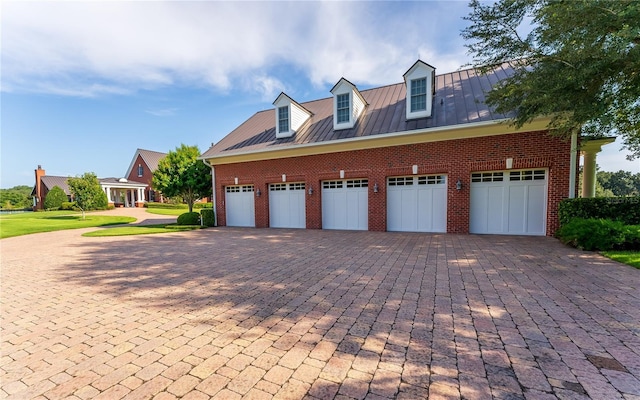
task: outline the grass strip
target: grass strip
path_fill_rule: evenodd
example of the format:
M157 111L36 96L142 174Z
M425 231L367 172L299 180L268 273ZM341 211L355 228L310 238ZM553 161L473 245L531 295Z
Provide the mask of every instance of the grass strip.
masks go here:
M148 208L147 207L146 212L152 214L163 215L178 216L184 213L188 212L188 208L173 209L167 208Z
M621 251L623 250L617 251L613 250L611 251L607 251L601 252L604 256L618 262L640 269L640 252L636 251Z
M143 225L135 226L115 227L107 229L103 229L85 233L81 236L90 237L102 237L125 236L136 235L155 234L173 232L189 231L202 228L198 225L177 225L173 224L169 225L163 224L158 224L156 225Z

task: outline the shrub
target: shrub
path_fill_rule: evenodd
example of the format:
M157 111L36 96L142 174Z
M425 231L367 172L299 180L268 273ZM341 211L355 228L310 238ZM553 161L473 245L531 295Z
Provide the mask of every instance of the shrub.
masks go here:
M145 207L150 208L174 209L188 209L188 205L181 203L175 204L177 203L163 203L149 202L145 203ZM212 203L193 203L193 209L197 209L212 208Z
M628 225L636 225L640 224L640 197L618 197L608 198L600 197L598 198L585 198L565 199L560 203L558 211L560 224L565 225L575 218L592 219L601 219L618 220Z
M640 226L629 226L620 221L615 221L603 219L593 219L575 218L556 231L556 236L564 243L582 249L590 251L596 250L629 249L637 248L640 243Z
M177 219L177 224L180 225L200 225L200 214L196 212L188 212L180 215Z
M44 208L47 210L56 210L60 208L64 202L68 202L68 198L66 194L63 189L58 186L54 186L47 194L44 201Z
M200 212L202 220L202 224L207 227L210 227L215 226L215 217L214 210L211 208L202 208Z
M62 203L60 207L60 210L78 210L76 203L74 202L73 202L66 201Z

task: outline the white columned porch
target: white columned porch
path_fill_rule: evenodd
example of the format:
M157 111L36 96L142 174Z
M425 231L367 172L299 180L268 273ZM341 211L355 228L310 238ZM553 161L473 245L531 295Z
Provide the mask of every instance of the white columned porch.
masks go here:
M614 142L616 138L607 137L603 138L592 138L594 139L587 138L581 147L581 153L583 156L582 198L590 198L595 197L596 175L596 162L597 154L602 150L602 146Z

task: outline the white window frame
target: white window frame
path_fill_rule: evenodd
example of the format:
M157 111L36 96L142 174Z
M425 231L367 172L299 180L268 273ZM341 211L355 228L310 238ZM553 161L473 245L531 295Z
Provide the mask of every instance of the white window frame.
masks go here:
M428 117L432 117L432 114L435 72L435 68L419 60L404 74L404 78L406 87L406 96L405 100L406 118L408 120ZM414 93L413 86L422 80L424 79L426 93L424 94L425 102L425 108L421 110L412 110L412 100Z
M426 111L427 103L427 87L426 76L421 78L413 79L410 82L410 91L411 89L410 98L410 105L411 113L423 112ZM419 101L423 107L419 108L415 108L414 99L417 103ZM418 89L418 84L420 84L420 89L422 89L421 93L416 93Z
M336 124L349 124L351 121L351 96L349 92L343 93L336 95ZM345 112L346 110L346 115L347 119L345 120L341 119L341 112ZM346 96L346 107L344 107L344 99Z
M290 111L289 106L282 106L277 108L278 118L278 126L277 124L279 134L288 133L290 132L291 125L290 116ZM282 130L282 125L286 120L286 130ZM282 111L286 111L286 118L281 117Z

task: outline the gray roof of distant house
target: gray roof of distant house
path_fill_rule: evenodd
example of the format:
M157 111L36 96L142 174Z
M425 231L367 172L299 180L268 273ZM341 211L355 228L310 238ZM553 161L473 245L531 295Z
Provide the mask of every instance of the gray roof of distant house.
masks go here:
M407 120L405 116L406 89L405 82L361 91L368 105L353 128L335 131L333 127L333 97L299 103L306 109L310 111L313 115L297 132L293 137L276 139L274 109L268 109L255 114L203 154L201 158L215 157L270 149L289 148L298 145L408 131L499 120L512 116L497 113L485 104L485 95L494 85L514 74L514 67L510 64L503 64L485 74L480 74L476 69L469 69L436 75L432 116L418 119Z
M67 181L68 177L56 176L52 176L46 175L41 177L41 182L46 186L49 191L55 186L60 187L67 195L71 194Z
M168 154L154 151L141 149L137 149L135 154L125 175L125 176L129 176L134 167L134 164L136 160L138 155L140 155L151 171L154 172L158 167L159 161Z

